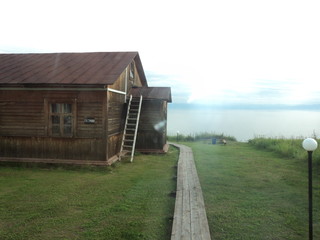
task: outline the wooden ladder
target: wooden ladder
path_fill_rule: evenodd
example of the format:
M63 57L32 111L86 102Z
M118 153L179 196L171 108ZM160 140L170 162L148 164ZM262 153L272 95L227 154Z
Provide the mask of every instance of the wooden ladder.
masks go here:
M133 98L131 94L128 105L126 120L122 141L119 158L119 162L120 161L122 156L124 156L128 153L132 153L131 154L130 162L132 162L134 157L135 148L139 122L141 109L142 101L142 95L141 95L137 102L137 98Z

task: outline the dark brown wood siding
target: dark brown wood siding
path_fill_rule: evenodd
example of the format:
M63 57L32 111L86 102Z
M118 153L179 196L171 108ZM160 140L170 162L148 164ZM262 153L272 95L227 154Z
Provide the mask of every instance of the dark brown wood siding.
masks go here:
M77 105L77 132L76 130L77 137L82 138L102 138L103 136L103 124L102 103L101 101L99 102L78 102ZM86 121L90 120L90 119L95 122L93 123L86 123Z
M108 159L116 155L120 152L122 137L122 133L120 133L108 137Z
M156 151L160 150L161 151L166 143L166 137L167 115L167 102L160 100L144 100L142 106L139 126L136 147L138 151Z
M141 85L141 81L136 68L134 69L135 73L133 82L130 78L130 74L129 70L130 66L128 66L123 73L122 73L114 84L108 87L113 90L108 92L107 120L108 130L108 158L114 157L116 155L120 152L122 138L123 134L126 115L127 105L126 101L128 97L124 94L113 92L111 91L114 90L120 91L124 93L129 92L133 85L133 83L136 84Z
M107 96L107 92L101 91L45 91L1 90L0 95L0 157L7 157L46 158L73 159L83 160L106 160L105 117L103 114L104 100ZM50 119L48 113L51 102L71 102L73 107L73 132L71 137L51 137L49 126ZM86 119L93 119L95 122L86 123Z
M6 101L0 101L0 135L11 136L45 136L44 115L44 109L43 102L24 101L14 100L13 99Z
M121 94L110 92L108 94L108 117L107 115L108 121L108 135L118 134L119 133L123 131L126 114L125 109L126 111L126 103L124 102L124 98L125 96Z
M0 143L1 147L0 152L0 157L27 158L63 159L86 160L105 160L105 155L104 151L105 147L105 142L101 139L75 139L34 137L8 137L0 136Z

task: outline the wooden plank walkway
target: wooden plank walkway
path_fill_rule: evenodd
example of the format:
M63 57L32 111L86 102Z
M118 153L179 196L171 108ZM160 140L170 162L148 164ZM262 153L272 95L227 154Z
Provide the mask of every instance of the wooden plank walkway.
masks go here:
M171 240L186 240L184 239L193 240L209 240L211 239L205 208L202 191L197 173L191 148L184 145L169 143L172 145L180 149L177 172L177 185L175 206L173 224L172 229Z

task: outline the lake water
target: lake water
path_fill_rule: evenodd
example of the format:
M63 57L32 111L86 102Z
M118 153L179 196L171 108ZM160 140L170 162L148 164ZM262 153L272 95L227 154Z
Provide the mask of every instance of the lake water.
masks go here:
M223 133L226 135L234 136L239 141L246 141L255 137L255 136L274 137L284 137L288 138L295 137L311 137L315 132L317 136L320 136L320 111L288 110L219 110L197 109L170 109L169 106L168 115L168 135L176 135L178 130L182 134L186 135L203 132Z

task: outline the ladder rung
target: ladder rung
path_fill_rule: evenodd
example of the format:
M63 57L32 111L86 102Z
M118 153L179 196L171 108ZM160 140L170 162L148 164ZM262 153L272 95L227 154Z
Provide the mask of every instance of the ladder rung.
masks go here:
M128 133L130 134L125 134L125 138L128 139L129 139L135 136L133 135L135 134Z
M128 104L127 115L124 132L122 139L121 149L121 153L127 152L131 152L131 157L130 161L132 162L133 158L133 153L134 155L136 141L137 131L140 115L141 110L142 96L139 97L141 98L134 98L134 100L131 94Z

